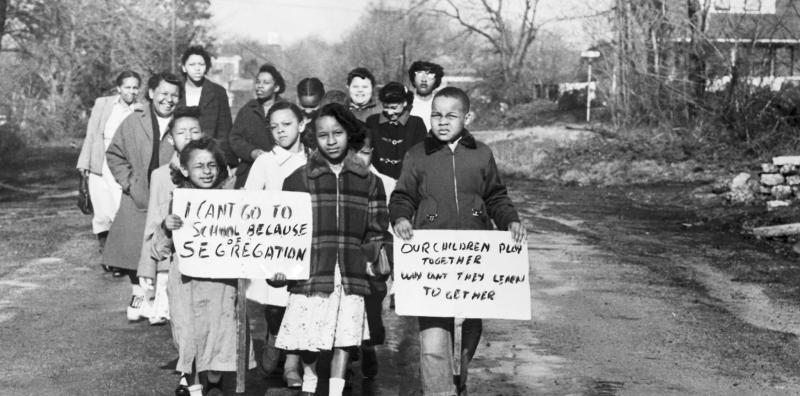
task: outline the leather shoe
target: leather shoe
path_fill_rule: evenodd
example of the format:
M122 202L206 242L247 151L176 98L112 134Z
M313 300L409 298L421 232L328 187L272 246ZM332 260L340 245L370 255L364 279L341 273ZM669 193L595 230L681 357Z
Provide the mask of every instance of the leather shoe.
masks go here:
M178 396L190 396L190 393L187 386L183 385L178 385L178 386L175 390L175 395Z

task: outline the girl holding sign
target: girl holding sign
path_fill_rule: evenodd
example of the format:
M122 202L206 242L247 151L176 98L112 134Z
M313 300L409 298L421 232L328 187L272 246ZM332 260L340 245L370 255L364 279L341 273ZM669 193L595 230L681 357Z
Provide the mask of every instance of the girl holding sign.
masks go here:
M262 190L281 191L285 178L307 162L307 158L304 146L301 142L301 132L306 126L302 110L293 103L281 101L274 104L270 109L267 115L272 136L276 144L271 150L260 156L254 162L245 185L246 190ZM274 345L286 308L288 292L286 287L273 287L262 281L258 282L247 281L247 299L266 305L264 312L267 325L267 335L262 356L262 367L267 375L274 371L280 360L280 352ZM301 388L302 379L299 373L300 354L289 352L286 356L283 376L289 388Z
M368 267L371 262L376 262L388 224L388 212L383 184L354 154L363 146L366 133L362 124L343 105L332 103L322 107L311 127L318 149L310 155L307 164L294 172L285 181L283 187L285 191L309 192L312 200L313 225L310 276L308 280L294 281L288 286L290 294L286 311L276 342L278 348L300 352L303 359L303 395L313 395L317 386L316 363L320 351L333 351L331 366L330 395L341 395L345 385L346 366L350 352L369 337L363 297L370 293Z
M223 394L222 385L233 393L235 376L229 375L222 382L222 372L235 372L237 355L237 326L235 310L237 287L235 279L203 279L184 276L179 272L178 263L179 258L175 257L169 270L168 290L173 337L179 352L176 370L183 374L182 383L191 381L190 373L203 373L209 388L207 394ZM227 177L227 169L224 155L216 142L210 138L205 137L188 143L180 154L180 172L176 183L178 188L216 189L222 186ZM160 260L172 254L174 249L171 236L173 231L183 226L182 218L174 214L169 214L153 236L153 257ZM249 368L256 367L250 350Z

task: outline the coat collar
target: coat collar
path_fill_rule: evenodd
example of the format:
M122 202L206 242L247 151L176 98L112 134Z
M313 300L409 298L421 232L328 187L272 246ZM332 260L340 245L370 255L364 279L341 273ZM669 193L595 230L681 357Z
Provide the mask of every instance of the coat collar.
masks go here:
M428 155L433 153L447 146L447 142L443 142L430 134L428 134L424 140L425 152ZM466 148L473 149L477 148L477 144L475 139L468 130L464 129L460 135L460 139L458 143Z
M277 163L282 166L284 164L294 156L299 155L305 155L305 149L301 144L301 152L296 154L289 151L283 148L277 144L273 147L272 152Z
M255 112L263 119L267 118L261 103L259 103L257 99L252 99L251 101L247 102L246 106L252 109Z
M374 93L373 95L368 102L362 105L358 105L354 103L348 98L348 108L352 111L362 111L368 109L373 108L377 106L377 102L375 98L375 97Z
M316 178L327 173L333 173L324 157L316 149L309 157L307 165L308 169L308 176L311 178ZM368 168L349 150L343 162L343 167L342 172L349 172L357 175L361 177L365 177L370 173Z
M148 139L152 139L154 135L151 112L154 111L150 108L152 107L152 103L147 103L146 105L134 109L134 114L137 114L142 127Z
M408 120L410 117L410 112L407 110L402 113L398 119L399 124L403 126L407 124ZM379 124L383 124L390 123L390 120L381 112L379 116Z

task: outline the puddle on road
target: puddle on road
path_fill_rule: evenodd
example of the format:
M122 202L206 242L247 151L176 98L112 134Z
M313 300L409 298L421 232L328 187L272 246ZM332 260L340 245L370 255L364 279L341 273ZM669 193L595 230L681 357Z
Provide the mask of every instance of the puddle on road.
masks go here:
M706 263L698 261L691 266L699 275L697 279L707 288L710 296L719 300L733 313L739 318L752 325L760 328L792 334L800 337L800 308L792 304L784 303L770 299L764 292L762 286L756 284L732 281L729 276L715 269Z

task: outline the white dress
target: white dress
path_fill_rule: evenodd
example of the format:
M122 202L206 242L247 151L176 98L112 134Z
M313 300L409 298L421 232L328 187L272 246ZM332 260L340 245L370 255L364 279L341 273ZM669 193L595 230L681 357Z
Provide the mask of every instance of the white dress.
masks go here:
M102 175L98 175L90 173L88 181L89 192L93 207L93 213L92 223L93 233L98 234L109 230L119 208L122 193L122 189L115 179L108 166L105 156L103 158ZM108 148L118 128L124 119L132 113L132 109L121 101L122 100L118 97L115 102L111 112L104 126L103 137L104 149Z

